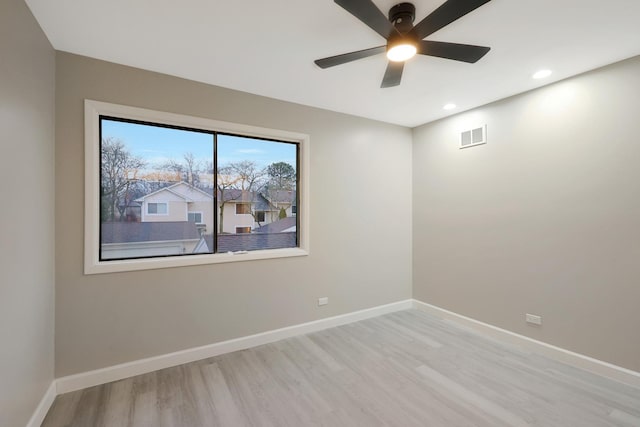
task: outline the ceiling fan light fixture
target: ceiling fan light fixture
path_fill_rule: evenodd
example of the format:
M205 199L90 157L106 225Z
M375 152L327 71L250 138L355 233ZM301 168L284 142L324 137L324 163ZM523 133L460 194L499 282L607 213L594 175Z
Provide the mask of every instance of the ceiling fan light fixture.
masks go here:
M386 51L388 62L380 88L388 88L400 85L405 62L417 54L470 63L475 63L489 52L490 47L465 44L424 40L429 36L492 0L447 0L414 26L415 7L412 3L404 2L394 5L389 11L388 18L372 0L332 0L338 5L385 39L386 45L360 50L319 59L314 61L316 65L323 69L370 57Z
M393 45L389 45L387 52L387 57L390 61L395 62L403 62L411 58L416 55L417 51L416 45L407 41L402 41L398 43Z

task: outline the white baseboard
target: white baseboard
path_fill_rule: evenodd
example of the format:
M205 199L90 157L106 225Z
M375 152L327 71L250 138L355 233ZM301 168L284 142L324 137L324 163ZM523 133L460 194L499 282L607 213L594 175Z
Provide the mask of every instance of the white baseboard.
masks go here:
M410 299L393 303L305 323L207 345L129 362L100 369L59 378L56 381L57 394L61 394L126 378L158 370L212 357L222 354L274 342L283 339L346 324L389 313L413 308L413 300Z
M441 318L448 319L475 330L503 341L523 347L530 351L587 371L640 388L640 372L635 371L577 353L549 344L485 323L418 300L413 299L413 308L435 315Z
M54 380L50 385L39 403L36 409L27 423L26 427L40 427L50 408L54 401L57 394L56 389L56 381Z
M640 373L564 349L434 306L414 299L410 299L349 313L243 337L134 361L56 379L49 388L26 427L38 427L46 415L57 394L70 392L110 382L231 352L245 349L308 333L314 332L398 311L414 308L442 318L448 319L505 342L521 346L528 350L565 363L640 388Z

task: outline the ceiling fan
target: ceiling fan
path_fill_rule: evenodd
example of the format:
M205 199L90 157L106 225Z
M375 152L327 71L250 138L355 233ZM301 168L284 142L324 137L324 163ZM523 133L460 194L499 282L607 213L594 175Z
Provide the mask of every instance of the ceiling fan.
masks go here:
M323 69L386 52L389 60L380 88L396 86L400 84L405 61L417 54L432 56L471 63L475 63L489 52L490 47L422 40L428 36L481 6L491 0L448 0L416 25L412 25L415 18L415 6L410 3L400 3L391 8L387 19L377 6L370 0L333 0L339 5L387 40L385 45L325 58L313 61Z

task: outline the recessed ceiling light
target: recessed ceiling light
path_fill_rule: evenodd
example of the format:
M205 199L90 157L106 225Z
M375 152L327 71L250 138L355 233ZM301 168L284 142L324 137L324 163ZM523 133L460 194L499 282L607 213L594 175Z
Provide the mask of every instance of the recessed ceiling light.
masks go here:
M540 70L533 74L532 78L535 79L542 79L547 77L551 75L552 73L552 71L547 69L542 69L544 70Z
M456 108L456 105L452 103L449 103L443 106L444 111L445 110L451 110Z

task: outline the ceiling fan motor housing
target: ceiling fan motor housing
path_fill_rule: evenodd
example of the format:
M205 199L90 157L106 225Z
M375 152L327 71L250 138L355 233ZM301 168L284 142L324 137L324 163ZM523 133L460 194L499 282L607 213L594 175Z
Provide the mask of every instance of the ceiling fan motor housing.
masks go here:
M415 17L415 7L412 3L404 2L405 3L400 3L392 7L389 11L389 20L396 28L399 32L403 34L409 32L413 28L413 24Z

